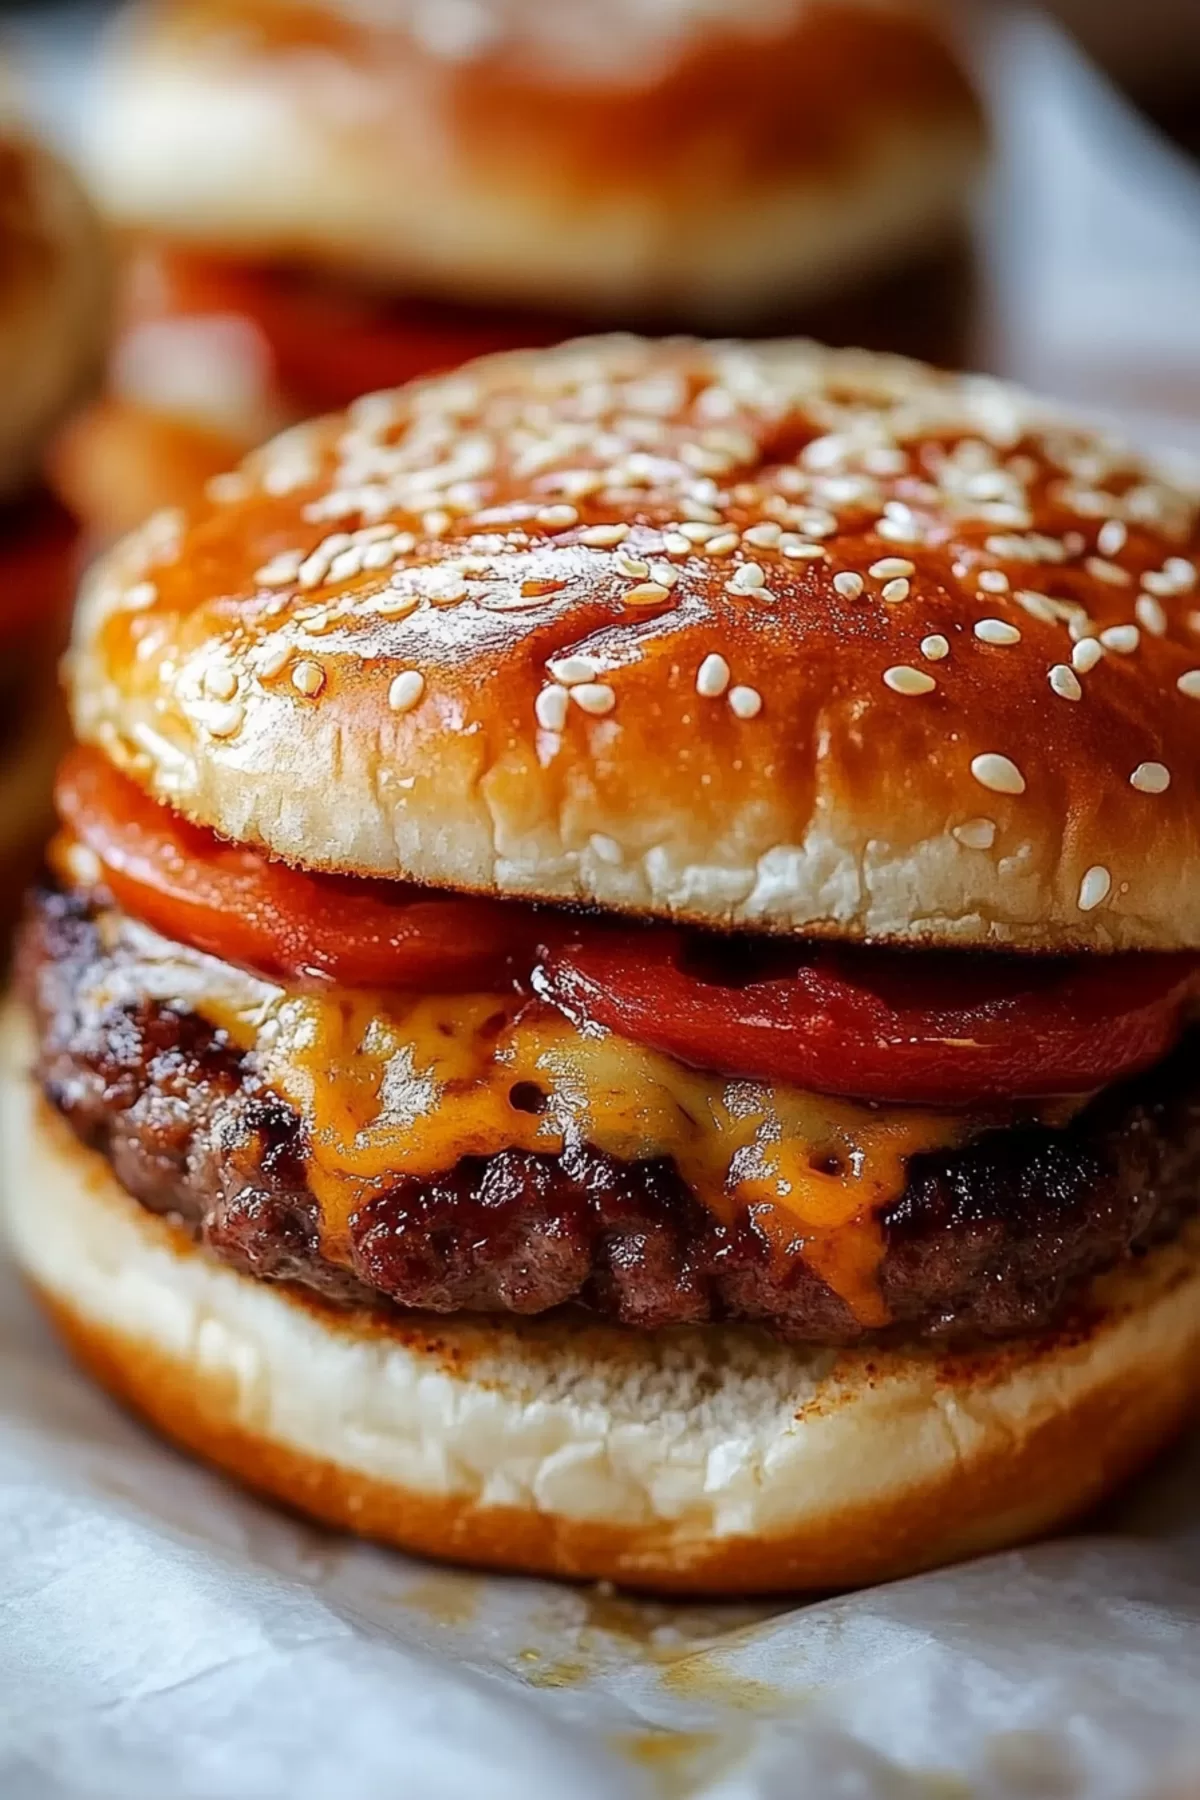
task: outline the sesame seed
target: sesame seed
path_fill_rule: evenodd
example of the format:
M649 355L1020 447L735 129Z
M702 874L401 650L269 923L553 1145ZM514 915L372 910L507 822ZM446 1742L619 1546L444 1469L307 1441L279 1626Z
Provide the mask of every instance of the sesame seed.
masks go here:
M623 850L621 844L609 835L594 832L590 837L589 844L594 855L601 861L612 866L618 866L623 860Z
M676 586L679 578L679 573L671 564L661 561L655 561L650 564L650 576L652 581L670 590Z
M646 561L632 557L622 552L615 557L614 562L619 572L632 579L640 579L646 577L649 573L649 565Z
M1097 539L1097 547L1103 558L1111 558L1119 555L1126 545L1128 533L1126 525L1121 520L1111 519L1102 526Z
M779 545L782 532L780 524L773 521L765 521L742 532L742 542L757 548L771 549Z
M984 850L990 849L995 842L996 832L995 822L987 818L979 817L965 822L954 829L952 834L957 841L969 849Z
M1176 685L1179 691L1189 698L1200 699L1200 668L1186 672L1178 678Z
M364 609L372 614L389 620L403 618L413 611L419 603L419 595L413 591L405 592L390 589L371 599Z
M739 544L739 536L733 532L725 532L709 538L702 546L704 555L716 557L725 557L737 549Z
M602 716L612 712L616 703L616 694L612 687L606 684L588 682L583 684L571 687L569 691L571 699L583 710L591 715Z
M826 555L825 549L819 544L813 543L793 534L786 534L779 540L779 550L787 559L809 562L823 560Z
M362 572L363 547L354 546L333 558L326 580L335 583L352 579Z
M1089 673L1099 664L1105 654L1103 645L1096 638L1086 637L1076 643L1072 652L1071 660L1073 668L1081 674Z
M669 598L669 587L658 582L642 582L625 592L621 597L625 604L634 606L653 605Z
M1106 628L1099 633L1100 643L1107 649L1122 655L1131 655L1137 650L1140 640L1140 632L1136 625L1123 624Z
M842 571L834 576L833 586L839 595L848 600L857 600L863 596L865 585L862 575L852 571Z
M416 708L423 696L426 684L424 676L417 670L410 669L401 672L390 683L388 693L388 704L391 711L397 714L405 714Z
M1081 881L1078 900L1079 911L1090 912L1100 906L1109 895L1112 885L1111 873L1104 867L1097 865L1088 869Z
M896 665L886 670L883 675L883 681L887 686L898 694L914 697L927 694L935 689L937 684L934 678L926 672L908 665Z
M911 590L911 583L905 578L896 578L887 582L882 589L881 594L882 601L887 604L900 604L909 598Z
M427 597L433 605L440 606L456 605L466 598L468 591L467 584L457 570L448 569L435 571L426 591Z
M950 655L950 643L942 634L932 634L923 639L920 647L922 655L928 660L935 662L942 661Z
M323 552L323 548L319 547L306 558L297 571L296 580L299 586L304 589L310 589L323 583L332 558Z
M1020 590L1013 597L1016 603L1030 616L1043 623L1052 624L1056 623L1059 615L1054 602L1047 596L1033 590Z
M569 705L569 698L567 690L560 686L546 687L539 693L535 702L535 713L538 723L548 731L561 732L565 724Z
M292 685L298 692L307 697L314 697L323 687L325 683L324 671L319 664L311 660L303 660L296 665L291 677Z
M124 610L135 611L144 610L152 606L157 598L157 589L154 583L146 580L135 584L125 591L121 603Z
M278 554L255 572L252 578L258 586L275 587L287 585L294 581L304 559L303 552L290 550Z
M548 661L547 668L555 680L564 686L568 687L593 681L601 666L594 658L577 654Z
M694 520L690 520L679 524L678 533L690 544L704 544L715 536L720 535L719 527L709 522Z
M1085 561L1085 570L1096 579L1113 586L1127 586L1132 583L1130 573L1118 565L1102 557L1090 556Z
M1068 634L1073 644L1077 643L1084 639L1096 637L1096 626L1089 616L1083 610L1072 613L1068 620Z
M423 514L421 522L423 531L426 537L433 540L441 539L448 530L452 522L451 514L443 509L434 509Z
M279 674L290 659L291 647L284 637L269 638L255 653L253 659L253 668L260 679L270 679Z
M731 673L728 663L720 654L712 653L705 657L699 668L695 684L697 693L706 698L717 698L724 694L729 686Z
M978 585L985 592L992 594L1007 593L1011 587L1008 575L1000 570L983 570L978 577Z
M1166 559L1163 572L1176 583L1178 592L1189 592L1195 585L1197 580L1197 570L1195 565L1190 559L1174 556Z
M245 715L243 703L236 700L226 703L215 704L205 710L203 722L211 736L222 739L234 736L241 730Z
M537 512L536 521L550 531L566 530L579 522L578 508L566 503L544 507Z
M726 591L735 594L748 594L762 588L765 583L765 572L757 562L750 561L740 565L726 583Z
M1010 646L1021 642L1021 633L1019 629L1006 621L994 618L985 618L975 622L974 635L981 642L995 646Z
M1049 683L1054 693L1068 701L1077 702L1081 699L1083 690L1076 673L1070 666L1063 664L1056 664L1049 671Z
M748 686L736 686L729 691L728 704L735 715L742 720L751 720L761 712L763 704L762 698L756 689Z
M1130 776L1130 785L1137 791L1152 795L1161 794L1169 788L1171 781L1170 771L1161 762L1147 761L1138 765Z
M1026 791L1025 779L1013 761L1003 754L995 753L982 753L971 760L971 773L979 784L989 790L1000 794L1021 795Z
M364 570L377 570L390 566L396 559L398 552L394 541L371 543L361 553L361 565Z
M1165 610L1159 601L1148 594L1140 594L1135 605L1135 614L1141 627L1151 635L1157 637L1164 636L1168 628L1168 620Z
M678 557L690 555L692 548L689 540L678 532L667 532L664 537L663 546L667 554Z
M234 698L238 690L238 679L233 669L227 664L212 664L204 671L202 682L205 691L211 698L221 701L228 701Z
M916 573L915 565L906 558L885 558L873 563L868 572L872 578L881 581L888 581L899 578L910 577Z

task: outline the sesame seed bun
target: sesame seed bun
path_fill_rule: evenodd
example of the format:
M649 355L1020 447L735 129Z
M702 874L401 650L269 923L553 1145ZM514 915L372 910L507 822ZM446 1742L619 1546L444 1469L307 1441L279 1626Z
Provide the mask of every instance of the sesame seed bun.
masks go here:
M9 499L30 478L50 432L99 372L107 324L108 274L99 223L75 179L61 162L32 141L5 115L0 94L0 394L0 499Z
M261 1491L323 1521L456 1562L684 1592L749 1592L858 1585L999 1547L1061 1525L1097 1501L1177 1430L1194 1405L1194 1363L1200 1348L1200 1269L1195 1232L1097 1284L1085 1314L1055 1334L958 1356L911 1350L832 1352L785 1346L747 1328L636 1333L564 1317L532 1321L340 1313L234 1271L199 1252L179 1228L140 1209L19 1076L9 1074L3 1093L4 1198L15 1253L79 1358L107 1387L177 1441Z
M415 0L388 13L355 4L262 5L262 0L171 0L130 13L106 55L88 168L114 220L243 259L290 260L461 299L547 303L610 319L664 315L730 326L793 296L808 296L938 238L958 215L983 148L978 104L928 8L908 0L769 0L713 6L594 0L562 8L514 0Z
M483 361L452 377L361 401L349 414L293 430L216 484L196 515L163 514L98 566L83 597L69 675L75 729L151 792L227 837L306 866L738 926L915 943L1099 949L1200 947L1200 634L1198 497L1140 457L995 382L798 342L751 346L604 339Z

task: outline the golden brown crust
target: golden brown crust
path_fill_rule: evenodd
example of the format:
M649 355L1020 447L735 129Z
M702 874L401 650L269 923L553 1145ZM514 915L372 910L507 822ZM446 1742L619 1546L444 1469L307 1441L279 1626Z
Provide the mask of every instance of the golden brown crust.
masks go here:
M99 375L107 323L108 267L99 225L76 179L67 168L7 119L0 107L0 393L0 498L18 489L31 474L47 436L86 385Z
M146 1216L43 1107L32 1109L10 1084L5 1093L6 1200L18 1255L81 1360L112 1390L175 1439L257 1489L321 1520L452 1561L691 1593L827 1588L883 1579L1020 1540L1073 1519L1144 1462L1192 1412L1199 1330L1197 1241L1182 1242L1097 1285L1090 1315L1059 1335L960 1357L898 1352L848 1353L838 1358L782 1347L750 1331L646 1334L570 1321L381 1320L331 1311L213 1264L170 1224Z
M810 292L939 232L955 216L981 153L979 107L929 8L901 0L788 0L783 5L707 7L586 4L548 8L514 0L399 8L387 27L366 7L235 0L170 0L133 14L113 48L93 156L99 190L116 219L243 256L297 259L465 296L575 304L602 316L613 304L736 323L787 293Z
M311 866L812 934L1040 948L1169 948L1200 945L1200 633L1197 494L1133 453L995 383L799 342L747 346L602 339L477 363L462 374L362 401L347 416L290 432L216 489L191 522L163 518L100 567L80 615L72 672L75 727L150 790L221 833Z

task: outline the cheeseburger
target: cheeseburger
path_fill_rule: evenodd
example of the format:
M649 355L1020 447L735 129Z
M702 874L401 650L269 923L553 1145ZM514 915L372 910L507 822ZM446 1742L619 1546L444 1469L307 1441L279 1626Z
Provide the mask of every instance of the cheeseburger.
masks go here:
M48 436L100 369L105 321L106 280L99 228L76 183L60 163L32 141L6 112L0 93L0 708L0 917L10 923L47 828L49 786L62 740L54 667L64 639L74 578L75 525L42 484L38 472Z
M352 0L157 0L127 13L102 59L87 163L99 199L125 240L124 323L114 351L108 397L70 432L55 456L60 487L103 532L183 496L282 424L491 350L558 341L585 320L609 326L760 328L774 315L850 342L874 324L892 347L929 349L961 302L963 265L952 248L982 147L978 105L929 5L916 0L653 0L412 0L386 9ZM837 295L815 326L810 308Z
M77 746L60 771L53 882L33 899L20 953L25 1045L7 1092L8 1205L18 1257L85 1365L176 1440L316 1518L465 1562L692 1592L827 1587L888 1577L1045 1531L1092 1504L1178 1428L1193 1397L1200 1338L1200 1079L1194 1023L1200 943L1198 499L1141 458L996 383L798 341L749 345L607 338L491 358L290 431L250 458L189 515L162 514L95 569L83 599L68 675Z

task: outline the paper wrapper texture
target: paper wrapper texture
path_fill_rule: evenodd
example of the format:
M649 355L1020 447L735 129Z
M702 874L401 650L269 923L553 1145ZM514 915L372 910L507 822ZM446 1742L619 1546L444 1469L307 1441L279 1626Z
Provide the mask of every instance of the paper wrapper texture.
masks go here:
M917 1580L797 1607L708 1608L640 1603L600 1593L439 1570L318 1532L254 1502L155 1442L71 1370L9 1269L0 1268L0 1797L4 1800L656 1800L968 1800L1196 1800L1200 1795L1200 1438L1182 1447L1088 1533ZM1200 178L1150 137L1038 19L1025 15L995 37L987 66L998 109L1001 167L986 209L986 295L978 360L1049 390L1133 417L1140 435L1200 447ZM29 47L67 95L72 81L51 40L34 36Z

